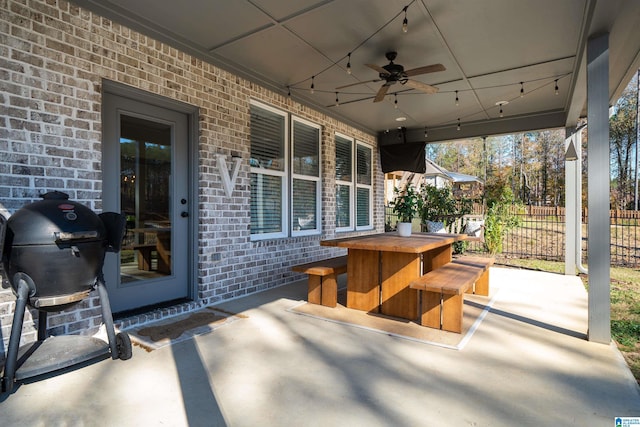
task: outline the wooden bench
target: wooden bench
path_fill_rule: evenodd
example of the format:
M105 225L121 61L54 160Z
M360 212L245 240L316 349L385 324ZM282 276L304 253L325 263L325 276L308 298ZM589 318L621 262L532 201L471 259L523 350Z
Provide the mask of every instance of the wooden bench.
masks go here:
M476 281L474 285L473 293L478 295L487 296L489 295L489 269L495 262L495 258L471 256L465 256L454 259L452 262L459 264L470 265L483 270L481 275Z
M420 291L421 295L420 310L420 323L424 326L458 333L462 333L464 294L472 292L474 284L486 274L488 291L488 265L472 257L466 257L461 261L455 261L428 272L409 284L410 288ZM481 284L480 291L484 292L484 288Z
M337 303L337 276L347 272L347 256L342 256L294 266L292 268L293 271L308 274L308 302L322 305L330 307L336 307Z

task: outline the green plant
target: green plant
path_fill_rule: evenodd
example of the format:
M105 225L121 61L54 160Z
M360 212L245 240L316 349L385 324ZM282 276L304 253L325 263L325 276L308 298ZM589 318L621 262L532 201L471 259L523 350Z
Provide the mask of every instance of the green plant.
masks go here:
M516 201L509 186L504 186L497 199L488 202L489 206L485 220L485 228L484 233L485 247L488 252L493 255L502 252L502 244L504 236L506 232L520 225L520 218L511 212L511 206L520 206L520 202Z
M395 197L391 204L394 213L397 214L400 222L411 222L414 217L417 216L422 206L422 199L411 182L408 182L403 189L394 188Z

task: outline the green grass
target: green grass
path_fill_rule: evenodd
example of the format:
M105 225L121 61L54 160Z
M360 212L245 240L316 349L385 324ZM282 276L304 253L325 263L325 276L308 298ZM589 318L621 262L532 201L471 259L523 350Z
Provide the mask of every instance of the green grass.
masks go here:
M611 267L611 291L610 295L611 305L611 334L636 379L640 384L640 270L618 267ZM502 259L498 257L497 262L507 265L536 270L559 273L564 273L564 263L558 262L528 259ZM588 289L588 276L580 275L587 289Z

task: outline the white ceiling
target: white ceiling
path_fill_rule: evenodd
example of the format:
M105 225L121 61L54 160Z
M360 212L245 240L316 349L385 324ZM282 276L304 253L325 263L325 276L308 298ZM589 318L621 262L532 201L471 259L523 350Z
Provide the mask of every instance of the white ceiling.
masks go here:
M610 96L614 101L640 65L640 1L630 0L230 0L73 0L78 4L284 94L290 93L293 98L365 130L378 132L403 126L415 132L428 128L434 139L503 133L518 130L573 125L584 112L586 96L585 57L586 42L590 36L606 31L610 32ZM384 102L374 103L373 98L382 83L361 84L337 91L340 106L335 106L337 87L378 78L377 72L363 64L386 65L385 53L389 51L398 51L396 62L409 69L436 63L442 63L447 70L414 77L421 82L436 86L440 92L429 95L397 83L391 87ZM404 6L407 6L408 33L401 32ZM352 75L346 73L347 55L351 54ZM508 101L500 118L498 101ZM463 131L455 131L459 117ZM312 75L315 91L310 90ZM458 90L459 106L454 102ZM560 90L555 95L555 80Z

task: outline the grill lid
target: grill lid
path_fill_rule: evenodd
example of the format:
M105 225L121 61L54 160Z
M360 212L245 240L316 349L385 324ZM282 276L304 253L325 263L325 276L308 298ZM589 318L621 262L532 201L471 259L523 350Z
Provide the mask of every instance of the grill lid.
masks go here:
M9 218L6 225L7 238L11 238L12 246L31 245L44 245L65 242L103 240L107 237L103 222L98 215L84 205L68 200L68 195L62 192L54 191L42 195L43 200L24 206Z

